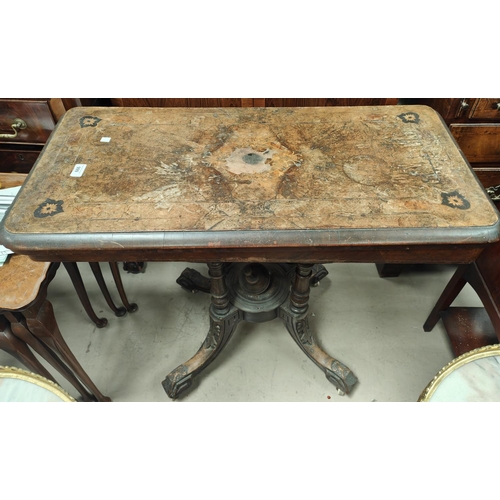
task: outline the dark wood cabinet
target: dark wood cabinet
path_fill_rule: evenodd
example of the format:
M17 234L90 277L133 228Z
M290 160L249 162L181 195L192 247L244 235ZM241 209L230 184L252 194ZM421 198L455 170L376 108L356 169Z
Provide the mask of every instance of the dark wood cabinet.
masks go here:
M162 98L111 98L110 100L113 106L132 107L253 107L255 99L249 98Z
M397 104L398 98L202 98L180 98L176 99L162 98L112 98L111 101L114 106L155 107L290 107L343 106L380 105L393 105Z
M39 154L61 116L70 108L81 104L78 99L47 98L27 98L25 99L0 99L0 172L28 173L31 169ZM23 125L18 128L12 126L21 120Z
M428 105L439 112L449 127L452 134L484 187L493 192L495 187L500 185L500 98L431 98L427 99L400 99L405 103ZM498 197L500 201L500 186Z
M266 98L259 101L263 101L262 105L269 107L304 107L309 106L313 107L320 106L364 106L387 105L393 105L397 104L398 98Z

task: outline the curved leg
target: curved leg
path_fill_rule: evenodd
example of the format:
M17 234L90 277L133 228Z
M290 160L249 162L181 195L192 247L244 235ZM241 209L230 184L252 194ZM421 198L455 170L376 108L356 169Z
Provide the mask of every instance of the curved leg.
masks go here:
M13 334L9 325L5 324L0 327L0 349L10 354L30 370L56 383L58 383L38 360L34 355L26 343Z
M209 332L203 344L194 356L186 362L179 366L168 375L162 383L164 390L171 399L175 399L183 392L190 388L193 382L193 378L209 365L218 355L229 341L241 318L240 311L234 308L229 311L226 316L214 318L211 310L211 312Z
M318 367L324 371L326 377L332 384L336 386L340 394L345 393L349 393L358 380L352 371L342 363L329 355L320 348L316 343L310 330L307 317L297 317L287 308L282 306L280 310L280 316L283 320L290 334L297 344L302 350Z
M102 328L106 326L108 322L106 318L98 318L93 309L84 286L82 278L77 266L76 262L63 262L64 265L68 273L77 293L84 308L91 320L95 323L98 328Z
M323 370L327 379L338 388L339 393L349 393L358 380L352 371L339 361L329 355L325 352L316 344L309 327L307 316L310 281L313 265L311 264L298 264L296 268L296 274L291 293L289 305L284 305L280 307L279 314L292 337L305 354L321 369Z
M123 304L128 312L134 312L138 310L138 307L136 303L130 304L125 293L118 266L117 262L108 262L113 276L114 281Z
M173 399L177 398L180 393L188 389L192 384L192 379L205 368L217 357L228 342L242 317L241 311L229 303L228 292L224 274L224 265L220 263L208 263L211 282L210 328L204 343L192 358L168 374L162 384L168 396Z
M88 402L95 401L95 397L91 394L87 390L73 374L52 351L49 350L45 344L36 338L29 330L23 320L19 320L13 313L5 313L11 323L12 333L24 342L29 346L68 380L82 396L83 400Z
M39 308L31 307L23 311L23 314L26 318L28 327L33 334L40 340L60 354L63 359L84 384L90 389L98 401L111 401L110 398L104 396L95 385L87 374L83 369L63 338L59 330L53 311L52 304L47 300L44 301Z
M117 308L114 303L112 299L104 279L100 266L98 262L89 262L89 264L95 277L101 291L108 305L117 317L121 317L125 315L127 311L124 307Z

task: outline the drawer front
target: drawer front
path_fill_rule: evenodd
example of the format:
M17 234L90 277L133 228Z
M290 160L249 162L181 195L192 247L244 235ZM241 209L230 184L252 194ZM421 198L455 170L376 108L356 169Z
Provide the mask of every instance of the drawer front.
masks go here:
M457 141L464 154L470 163L500 163L500 125L493 124L489 125L481 124L451 124L450 130Z
M474 169L474 173L475 172L482 185L486 188L488 188L496 186L500 186L500 167L498 168L482 168Z
M496 120L500 121L500 98L489 99L481 98L475 101L474 105L469 114L469 118L474 119L479 119Z
M29 173L40 153L39 151L8 150L2 149L0 152L0 172L14 173Z
M17 137L13 138L0 138L0 143L17 143L44 144L55 126L55 123L47 100L18 100L0 99L0 134L13 134L14 131L11 126L16 118L24 120L27 126L26 128L18 131Z

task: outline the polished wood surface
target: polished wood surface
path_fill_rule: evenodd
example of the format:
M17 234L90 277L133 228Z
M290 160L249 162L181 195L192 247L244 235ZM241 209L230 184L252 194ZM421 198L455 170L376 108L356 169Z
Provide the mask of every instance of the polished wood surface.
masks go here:
M398 98L231 98L119 98L112 98L111 102L113 106L164 107L301 107L305 106L309 107L314 106L356 106L393 105L397 104Z
M112 98L111 102L114 106L137 107L211 107L250 107L254 106L254 99L230 98Z
M481 98L476 100L470 112L469 117L472 119L500 121L500 98Z
M19 130L16 137L0 137L0 172L17 173L28 173L31 169L54 128L57 122L69 108L81 105L80 100L75 98L32 98L18 99L0 98L0 134L12 135L14 131L11 126L16 119L23 119L27 127Z
M390 262L473 261L487 242L498 238L498 214L477 181L437 113L426 106L383 106L377 107L271 108L75 108L66 113L4 222L1 237L14 250L40 260L159 260L206 261L210 259L288 261L294 248L293 260ZM70 176L77 163L87 165L82 177ZM455 256L444 255L455 244ZM420 253L412 256L410 247Z
M324 106L367 106L390 105L397 105L398 99L396 98L264 98L262 105L270 107L301 107Z
M471 163L495 163L500 164L500 124L451 124L450 129L464 154Z
M1 138L0 143L44 144L48 138L55 125L56 120L51 110L48 100L20 99L0 99L0 133L13 133L11 125L16 118L23 119L26 123L27 127L23 130L19 130L17 137L13 138Z

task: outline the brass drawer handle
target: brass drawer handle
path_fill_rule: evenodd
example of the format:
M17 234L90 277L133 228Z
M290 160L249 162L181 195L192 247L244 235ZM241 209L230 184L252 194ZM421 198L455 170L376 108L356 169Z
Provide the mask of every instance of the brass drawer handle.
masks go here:
M498 102L497 101L496 106L497 111L500 111L500 102Z
M9 138L13 138L17 137L18 133L19 130L28 128L27 127L27 125L25 121L21 119L17 118L16 118L11 126L15 133L11 134L0 134L0 138L3 139Z

